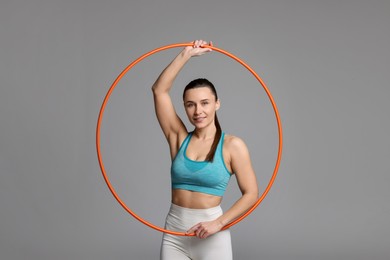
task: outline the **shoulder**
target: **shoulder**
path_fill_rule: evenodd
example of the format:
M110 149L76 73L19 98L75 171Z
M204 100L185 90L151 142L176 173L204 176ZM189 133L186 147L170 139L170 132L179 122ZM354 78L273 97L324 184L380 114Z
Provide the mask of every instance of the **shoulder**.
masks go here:
M246 144L242 139L236 136L229 135L225 135L224 148L224 154L226 154L230 168L237 176L242 175L241 173L253 172L251 164L250 154Z
M224 149L231 155L238 154L247 153L248 151L247 147L245 143L242 139L238 137L233 135L225 134L224 143Z
M224 146L226 146L226 148L238 148L242 146L246 146L245 142L239 137L233 135L227 134L225 134L224 139Z
M250 157L248 149L244 141L240 138L236 136L230 135L226 135L225 133L223 152L227 165L229 165L229 169L233 172L237 174L237 173L242 172L243 167L250 165Z

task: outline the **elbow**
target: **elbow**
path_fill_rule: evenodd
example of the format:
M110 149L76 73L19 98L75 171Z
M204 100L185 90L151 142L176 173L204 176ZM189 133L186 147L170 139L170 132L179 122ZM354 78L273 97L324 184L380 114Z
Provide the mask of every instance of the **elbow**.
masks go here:
M156 92L156 84L153 84L151 88L152 93L155 94Z
M256 203L260 197L259 195L259 191L257 188L251 192L250 193L250 200L252 205Z
M151 88L153 95L157 95L162 94L167 92L166 89L162 88L162 87L155 83L156 84L153 84Z
M247 202L249 205L253 205L257 202L260 197L259 196L258 190L253 190L255 191L252 191L244 193L244 197L246 197Z
M259 194L259 190L257 186L258 185L253 185L250 187L245 188L247 189L242 189L241 192L242 192L242 196L245 197L248 204L255 204L260 197Z
M256 192L252 194L251 199L251 204L253 205L257 202L260 197L259 198L259 194L260 193Z

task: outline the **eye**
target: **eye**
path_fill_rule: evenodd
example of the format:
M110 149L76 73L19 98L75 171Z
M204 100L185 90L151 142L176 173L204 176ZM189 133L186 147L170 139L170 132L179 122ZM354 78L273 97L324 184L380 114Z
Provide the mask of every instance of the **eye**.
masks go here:
M187 103L186 106L188 108L190 108L194 106L194 104L192 103Z
M204 101L201 103L203 107L204 106L205 106L209 104L209 102L208 101Z

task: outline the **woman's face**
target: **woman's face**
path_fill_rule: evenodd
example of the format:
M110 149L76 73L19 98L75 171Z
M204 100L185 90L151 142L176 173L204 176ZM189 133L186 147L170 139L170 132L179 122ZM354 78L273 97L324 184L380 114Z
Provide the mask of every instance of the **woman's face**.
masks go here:
M212 91L207 87L198 87L200 88L195 88L187 90L184 97L184 105L186 113L190 122L197 128L203 128L213 123L214 125L215 112L220 108L220 102L216 98Z

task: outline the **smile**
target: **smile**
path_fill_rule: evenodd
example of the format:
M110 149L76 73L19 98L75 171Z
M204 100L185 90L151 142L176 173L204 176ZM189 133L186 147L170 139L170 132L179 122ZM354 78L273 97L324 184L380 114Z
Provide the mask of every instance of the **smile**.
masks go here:
M193 118L193 120L199 122L203 121L206 117L195 117L197 118Z

